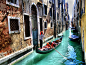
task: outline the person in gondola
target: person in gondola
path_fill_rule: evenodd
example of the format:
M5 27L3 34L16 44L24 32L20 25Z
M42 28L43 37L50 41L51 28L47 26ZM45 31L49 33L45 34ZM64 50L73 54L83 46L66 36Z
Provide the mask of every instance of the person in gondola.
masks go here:
M40 33L40 48L42 48L43 40L42 42L44 35L42 30Z

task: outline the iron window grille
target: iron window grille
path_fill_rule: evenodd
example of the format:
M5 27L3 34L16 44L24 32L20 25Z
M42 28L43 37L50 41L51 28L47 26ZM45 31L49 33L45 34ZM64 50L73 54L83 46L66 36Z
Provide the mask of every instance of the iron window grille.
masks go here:
M20 18L16 17L12 17L8 16L8 24L9 30L9 34L14 33L20 33Z

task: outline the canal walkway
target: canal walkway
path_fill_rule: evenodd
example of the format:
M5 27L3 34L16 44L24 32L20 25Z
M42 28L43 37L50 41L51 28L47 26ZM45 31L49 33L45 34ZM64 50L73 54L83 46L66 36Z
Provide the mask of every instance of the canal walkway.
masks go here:
M59 53L54 50L52 52L45 54L39 54L34 51L34 52L29 55L25 58L14 64L15 65L84 65L84 63L83 59L84 59L83 55L84 55L82 51L81 44L78 42L74 42L69 40L69 37L68 39L70 32L69 34L70 30L66 30L68 31L65 31L63 35L64 35L64 36L61 43L56 49L58 51L64 56L68 58L74 59L72 61L68 60L67 60L60 55Z

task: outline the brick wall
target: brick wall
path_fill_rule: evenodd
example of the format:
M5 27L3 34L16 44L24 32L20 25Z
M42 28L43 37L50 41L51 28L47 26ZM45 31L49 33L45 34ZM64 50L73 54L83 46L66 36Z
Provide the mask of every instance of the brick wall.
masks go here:
M15 52L26 47L31 45L31 39L29 39L25 41L24 40L24 34L23 25L23 21L22 8L21 9L22 5L22 0L19 0L19 5L20 7L19 8L9 5L7 5L5 0L0 0L0 54L1 54L3 55L0 55L0 59L1 58L5 56ZM10 16L15 17L19 17L20 19L20 24L21 32L17 34L18 33L14 34L16 33L10 34L9 35L8 24L8 18L4 18L6 19L2 22L1 22L5 16L7 11L8 12L9 12L8 16L6 17ZM1 53L3 52L4 54Z

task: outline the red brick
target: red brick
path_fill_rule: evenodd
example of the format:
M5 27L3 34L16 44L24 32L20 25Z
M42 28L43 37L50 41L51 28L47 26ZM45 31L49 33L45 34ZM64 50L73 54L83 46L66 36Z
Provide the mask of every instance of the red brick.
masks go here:
M5 26L1 21L0 24L0 28L4 28Z

